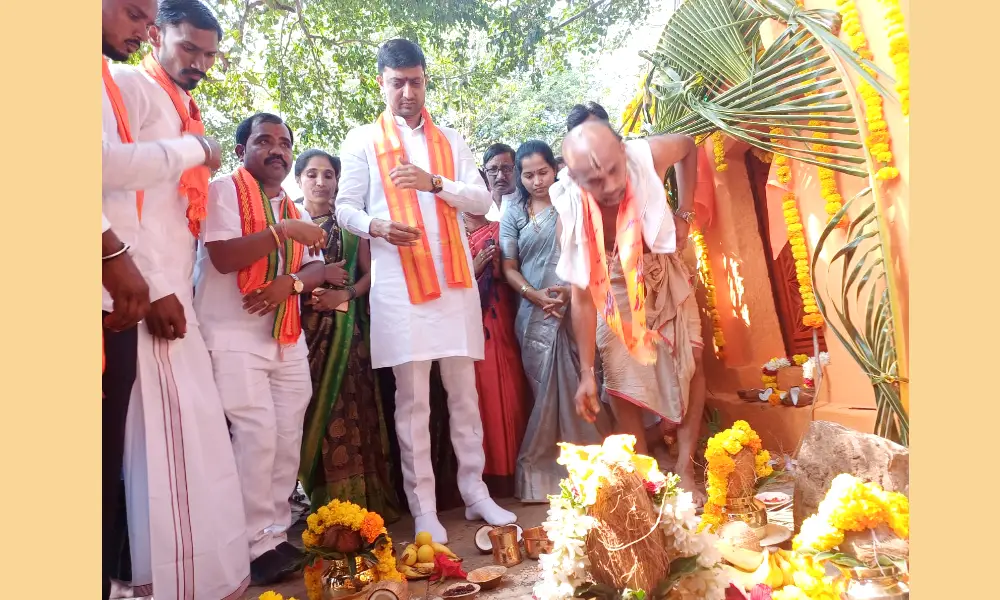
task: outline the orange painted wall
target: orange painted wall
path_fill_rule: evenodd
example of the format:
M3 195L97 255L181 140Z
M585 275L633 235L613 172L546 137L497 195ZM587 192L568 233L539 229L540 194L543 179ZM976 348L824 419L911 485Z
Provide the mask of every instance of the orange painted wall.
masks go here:
M785 354L767 272L765 251L761 244L752 197L742 161L747 145L727 138L726 153L730 168L724 172L714 172L715 208L713 223L704 233L717 290L717 301L726 343L724 362L706 354L706 372L711 392L732 392L738 389L760 388L760 366L771 358ZM880 185L889 225L893 266L900 292L901 327L908 342L909 218L908 121L902 117L898 104L888 99L883 106L891 137L895 166L901 171L898 179ZM867 377L830 331L824 333L832 362L825 370L814 418L836 421L863 431L871 431L874 420L874 395ZM827 220L815 167L793 161L793 191L798 199L809 246L814 247ZM888 52L883 10L877 0L856 0L861 22L878 66L886 72L895 73ZM838 174L838 186L846 201L867 185L866 180ZM778 375L781 389L800 383L800 369L789 369ZM806 9L837 9L834 0L805 0ZM821 256L817 271L822 291L830 252ZM769 206L780 206L782 191L768 186ZM775 432L775 437L785 445L799 432ZM790 428L801 429L804 421L800 415L785 420ZM828 283L833 290L839 289L839 268ZM782 27L770 22L771 32L763 31L765 41ZM714 167L710 140L702 149ZM901 0L901 6L909 24L908 0ZM829 240L826 248L839 248L838 239ZM711 326L706 322L706 340L711 339ZM809 410L778 408L774 410Z

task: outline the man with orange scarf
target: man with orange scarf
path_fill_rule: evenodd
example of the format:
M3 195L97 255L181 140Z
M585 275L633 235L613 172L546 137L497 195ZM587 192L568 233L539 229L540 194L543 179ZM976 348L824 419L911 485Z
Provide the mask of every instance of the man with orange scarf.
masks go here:
M111 75L108 60L123 61L139 49L156 14L156 0L102 0L102 68L103 90L102 113L102 282L104 287L102 305L104 370L102 381L102 400L103 595L106 599L111 593L110 574L120 555L122 541L115 528L119 505L126 421L137 365L137 324L149 311L150 282L157 277L157 266L144 250L140 223L144 189L177 179L183 171L202 164L217 167L221 158L218 146L210 137L187 135L170 140L136 141L120 90Z
M241 595L249 583L249 556L240 486L223 407L214 379L210 358L193 308L193 275L197 237L205 219L210 170L202 165L190 169L171 180L146 188L140 251L150 253L149 262L157 266L157 276L150 279L152 307L138 333L138 370L126 427L125 464L126 497L133 595L213 600ZM127 108L133 136L140 142L172 139L205 133L199 109L190 94L214 63L223 32L213 13L200 0L162 0L149 33L152 50L138 67L122 65L111 70Z
M624 142L607 121L592 118L573 128L562 143L569 177L554 184L549 193L561 219L561 253L556 273L572 285L573 326L580 351L581 379L576 399L579 414L592 422L600 408L593 364L595 343L600 352L605 386L620 431L636 436L636 451L646 454L642 413L647 410L678 426L678 461L671 471L681 476L681 486L702 501L705 493L695 486L693 461L704 404L705 384L701 364L702 345L701 322L692 285L693 274L681 257L693 215L697 157L695 142L686 136L668 135ZM663 184L671 166L675 168L678 191L678 209L671 211Z
M306 344L300 321L301 297L326 281L321 252L326 235L281 187L292 166L293 132L275 115L260 113L242 121L236 129L236 153L242 164L234 173L214 180L209 187L207 217L202 225L194 308L205 337L219 394L228 419L242 494L252 584L271 585L296 569L301 555L286 539L292 520L289 497L296 484L304 415L313 393ZM223 508L238 511L238 503Z
M451 436L458 462L457 480L469 520L483 519L496 526L514 522L516 516L494 503L482 478L485 463L482 428L473 361L484 358L484 338L480 302L471 267L471 257L460 211L484 216L493 203L468 146L456 130L436 125L425 108L426 62L422 50L412 42L398 38L385 43L377 53L378 82L386 100L386 109L375 123L351 130L343 144L341 154L343 169L335 214L339 224L362 238L371 239L372 273L370 308L372 317L371 348L373 368L392 367L396 382L395 417L406 494L417 532L426 531L439 543L447 542L447 533L437 516L429 426L429 377L433 361L438 361L448 398Z

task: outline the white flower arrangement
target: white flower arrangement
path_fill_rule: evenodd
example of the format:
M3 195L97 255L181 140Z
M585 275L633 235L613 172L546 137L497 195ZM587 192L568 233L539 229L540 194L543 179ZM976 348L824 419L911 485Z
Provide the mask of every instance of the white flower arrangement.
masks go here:
M787 357L778 357L777 358L773 358L763 365L762 369L772 372L776 372L782 369L790 367L792 363Z
M829 352L820 352L818 357L811 357L802 365L802 375L804 380L813 380L817 361L817 358L820 366L827 366L830 362Z
M589 561L586 555L586 537L598 522L588 515L588 508L596 501L596 491L610 464L618 464L637 471L657 491L651 492L654 504L660 515L660 525L671 545L670 554L684 558L696 557L696 564L679 578L666 594L665 600L724 600L729 580L720 566L721 556L715 546L716 535L696 532L699 521L691 494L677 487L678 477L671 475L666 477L657 469L655 460L632 453L635 441L633 436L610 436L602 446L578 447L563 443L559 463L567 466L571 476L561 482L562 494L550 497L548 517L543 526L552 545L552 551L538 557L542 576L533 591L535 600L572 600L579 589L589 582ZM620 600L646 600L652 590L626 590L621 591Z

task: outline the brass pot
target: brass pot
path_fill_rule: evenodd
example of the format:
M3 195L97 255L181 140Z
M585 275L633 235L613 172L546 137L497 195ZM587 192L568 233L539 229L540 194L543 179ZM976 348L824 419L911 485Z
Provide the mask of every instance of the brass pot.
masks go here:
M350 559L327 561L328 566L321 579L324 600L346 600L361 595L375 580L376 571L367 559L360 557L355 557ZM351 572L349 560L354 560L354 573Z
M763 537L768 523L766 506L752 495L728 498L725 510L725 522L741 521L746 523L759 538Z
M900 579L901 574L896 567L880 567L878 568L857 568L849 569L849 576L845 597L849 600L909 600L909 586Z
M495 564L507 567L512 567L522 562L522 557L518 540L518 531L516 526L508 525L509 526L495 527L489 533L489 537L492 543L492 551Z
M540 554L552 552L553 547L553 543L549 540L543 527L534 527L523 531L522 537L526 555L533 560L538 560Z

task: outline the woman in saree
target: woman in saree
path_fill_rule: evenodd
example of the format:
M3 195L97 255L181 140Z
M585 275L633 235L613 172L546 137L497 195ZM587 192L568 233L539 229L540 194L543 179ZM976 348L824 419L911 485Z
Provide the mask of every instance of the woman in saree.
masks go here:
M326 266L326 284L303 302L302 324L308 345L314 393L305 417L299 477L314 511L334 499L349 501L380 514L389 523L399 518L399 503L390 474L388 442L379 391L369 358L367 296L370 286L370 244L339 227L332 211L341 167L338 159L320 150L309 150L299 155L294 166L294 175L304 194L304 209L327 234L327 245L324 251Z
M516 297L504 280L499 261L499 243L500 223L487 220L486 216L465 214L464 218L480 294L483 317L485 348L484 360L475 363L477 389L484 432L484 448L486 460L484 479L493 497L513 497L517 459L527 423L528 403L528 390L520 355L519 343L514 331L514 322L517 309Z
M500 239L503 272L507 282L521 298L514 324L520 348L523 367L534 402L518 457L515 482L515 496L524 502L546 502L548 494L558 494L560 480L566 476L565 468L557 464L560 442L579 444L600 444L602 439L595 424L587 423L576 414L574 399L578 383L579 360L567 312L570 293L568 286L555 275L559 254L557 214L549 199L549 189L555 181L557 164L551 148L542 141L532 140L521 145L515 156L515 180L520 197L509 205L501 220Z

